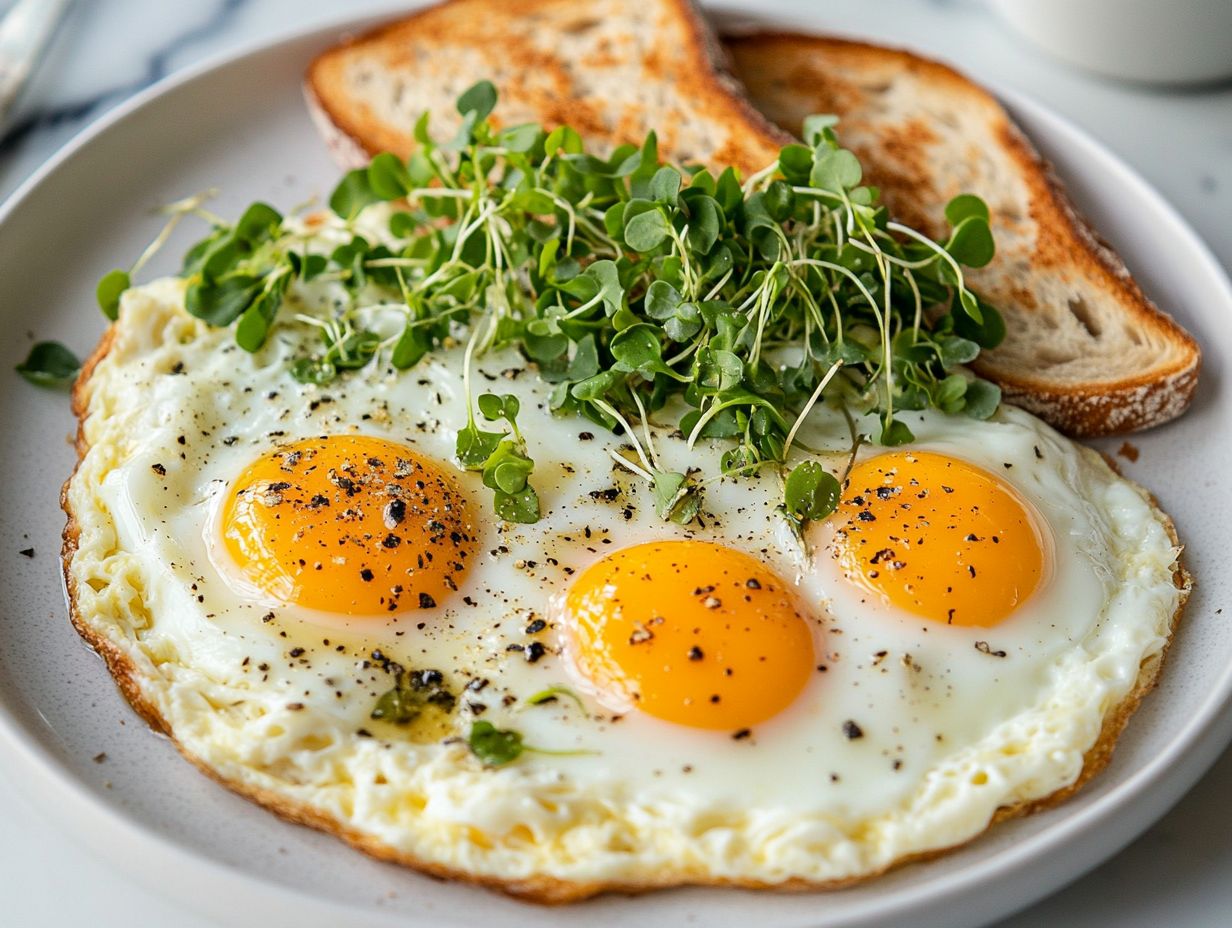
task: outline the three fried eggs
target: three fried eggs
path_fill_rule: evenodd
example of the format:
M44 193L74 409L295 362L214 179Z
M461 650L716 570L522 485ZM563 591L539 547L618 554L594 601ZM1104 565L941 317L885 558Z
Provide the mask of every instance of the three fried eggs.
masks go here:
M487 355L475 366L478 388L518 395L544 517L531 526L498 523L479 479L452 464L455 433L466 421L459 348L431 355L408 373L372 366L322 388L295 383L286 367L318 341L313 327L286 323L255 356L183 312L182 283L166 279L128 293L108 351L89 379L84 457L66 495L80 537L68 568L78 622L128 658L137 687L185 751L241 790L304 809L405 859L495 882L550 878L578 888L705 881L834 883L873 874L904 857L957 844L982 832L998 809L1038 800L1074 783L1109 714L1135 691L1142 663L1163 651L1182 597L1170 527L1142 490L1116 476L1099 457L1011 407L987 423L924 412L904 414L918 441L902 449L862 448L839 511L799 543L776 510L782 491L775 477L708 483L701 520L685 528L661 520L641 482L611 462L621 439L546 410L546 389L517 355ZM405 726L371 717L401 669L449 695ZM532 750L505 767L483 767L464 742L475 720L518 731ZM717 474L721 446L692 448L665 427L655 437L663 467ZM851 445L845 422L819 414L800 436L837 473ZM296 293L300 313L328 313L332 295L325 284Z

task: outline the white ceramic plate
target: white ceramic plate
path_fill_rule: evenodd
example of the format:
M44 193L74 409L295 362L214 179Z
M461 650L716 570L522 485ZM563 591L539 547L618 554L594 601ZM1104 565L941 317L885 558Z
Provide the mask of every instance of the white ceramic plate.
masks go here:
M219 187L215 210L229 216L257 197L286 208L331 189L337 175L306 115L298 85L311 54L336 40L337 28L297 38L186 74L144 94L88 131L28 182L0 213L0 326L7 334L0 352L0 472L6 477L0 503L0 751L73 834L163 892L191 902L226 924L502 926L685 925L813 928L897 924L959 928L993 919L1046 894L1118 850L1166 810L1212 762L1232 732L1232 616L1216 612L1228 600L1229 574L1221 558L1232 549L1232 500L1225 488L1232 406L1226 367L1232 352L1232 287L1213 258L1174 212L1134 173L1071 125L1024 99L1008 97L1016 116L1056 164L1081 207L1120 249L1147 292L1199 337L1207 357L1195 407L1180 421L1134 440L1142 458L1125 469L1153 490L1176 519L1198 585L1159 688L1133 720L1109 769L1074 800L1055 810L1003 825L954 854L836 894L784 895L693 889L544 910L460 885L444 884L370 860L327 836L287 824L224 791L182 761L167 741L150 733L121 700L99 660L84 648L66 620L57 556L63 520L56 497L74 461L67 398L26 385L11 371L33 338L60 338L84 355L104 328L92 294L99 275L136 255L161 225L155 207L196 191ZM182 234L151 270L169 272L192 232Z

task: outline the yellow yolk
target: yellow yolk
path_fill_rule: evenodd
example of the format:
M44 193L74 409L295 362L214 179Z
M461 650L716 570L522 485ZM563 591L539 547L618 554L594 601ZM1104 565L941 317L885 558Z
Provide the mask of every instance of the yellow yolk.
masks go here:
M788 706L803 688L814 666L814 637L789 587L761 562L745 554L705 541L667 541L644 544L616 551L581 573L566 595L565 615L571 650L578 668L602 694L610 695L657 718L697 728L739 730L767 720Z
M313 609L351 615L371 615L436 606L458 588L476 544L467 506L449 473L401 444L366 436L321 436L283 446L253 462L232 484L223 509L221 524L225 548L248 582L275 599Z
M1045 567L1045 542L1032 513L1011 487L995 475L963 461L933 452L894 452L870 459L853 468L836 515L832 551L848 578L880 594L892 605L936 622L965 626L994 626L1006 618L1038 587Z

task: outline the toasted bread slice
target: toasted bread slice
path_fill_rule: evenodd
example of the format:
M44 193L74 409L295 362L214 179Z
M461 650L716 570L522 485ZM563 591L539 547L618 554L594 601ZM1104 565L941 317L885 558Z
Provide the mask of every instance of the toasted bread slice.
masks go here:
M990 93L947 66L904 51L823 37L786 34L755 34L726 40L737 73L757 107L786 130L797 134L805 115L822 112L840 115L839 137L859 155L871 183L878 185L892 213L934 238L945 236L944 204L958 192L978 193L990 206L998 255L988 267L969 273L973 288L1000 309L1008 330L1002 346L980 355L974 369L1001 386L1007 398L1074 436L1116 434L1157 425L1182 413L1193 399L1201 355L1193 338L1145 297L1119 257L1078 214L1049 168Z
M672 160L733 164L747 173L773 163L787 137L753 109L723 66L725 58L711 30L688 0L453 0L389 24L325 52L310 65L306 85L308 99L341 161L360 164L381 150L406 156L415 146L412 129L421 112L429 111L434 137L448 138L460 121L453 101L476 80L489 79L497 86L501 100L492 120L506 126L527 122L573 126L599 151L627 141L640 142L650 128L658 132L660 149Z

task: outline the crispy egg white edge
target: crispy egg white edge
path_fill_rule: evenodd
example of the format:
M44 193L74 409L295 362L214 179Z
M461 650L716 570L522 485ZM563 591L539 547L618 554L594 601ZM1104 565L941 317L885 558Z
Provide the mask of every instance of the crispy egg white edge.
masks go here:
M1140 664L1163 650L1181 597L1172 580L1177 556L1164 519L1141 489L1115 476L1097 453L1065 441L1025 414L1009 409L1005 415L1050 437L1093 494L1105 494L1111 514L1109 544L1130 556L1102 622L1104 653L1093 659L1083 646L1073 648L1053 687L1037 706L1010 719L927 774L901 807L842 828L820 817L777 814L774 809L715 810L684 803L643 805L635 795L599 795L572 787L565 764L520 764L484 770L461 745L388 744L355 736L354 731L314 711L289 711L279 695L230 688L144 643L142 634L160 620L148 607L142 578L117 542L110 515L98 502L100 486L133 450L125 410L114 405L134 359L154 360L210 335L208 328L182 311L182 283L169 279L126 293L111 350L92 372L83 434L88 448L66 494L80 534L68 569L76 588L78 621L125 656L141 694L167 724L180 746L228 782L283 797L417 858L474 874L509 879L546 875L566 880L658 883L689 880L836 881L877 872L900 858L961 843L982 832L998 808L1038 800L1074 783L1106 717L1135 689ZM242 694L243 709L230 708ZM306 746L325 742L324 752Z

